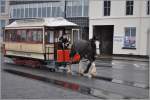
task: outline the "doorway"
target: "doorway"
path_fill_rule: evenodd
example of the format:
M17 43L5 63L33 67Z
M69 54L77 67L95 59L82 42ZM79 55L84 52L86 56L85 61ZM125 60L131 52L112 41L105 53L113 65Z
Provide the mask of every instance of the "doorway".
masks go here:
M99 45L100 49L100 55L102 55L106 56L104 55L108 56L113 54L113 37L114 25L95 25L97 26L93 26L93 35L97 37L97 38L100 42L100 47Z

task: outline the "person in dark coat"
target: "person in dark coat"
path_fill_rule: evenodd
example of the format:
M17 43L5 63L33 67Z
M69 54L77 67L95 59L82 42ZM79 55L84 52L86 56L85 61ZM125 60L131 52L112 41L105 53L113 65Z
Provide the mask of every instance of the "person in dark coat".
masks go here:
M60 46L61 49L67 49L69 45L69 39L68 41L66 33L64 34L59 38Z

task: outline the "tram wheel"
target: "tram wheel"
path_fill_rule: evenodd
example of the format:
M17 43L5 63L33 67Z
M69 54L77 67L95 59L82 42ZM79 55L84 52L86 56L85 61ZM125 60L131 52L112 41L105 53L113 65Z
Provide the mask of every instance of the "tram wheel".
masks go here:
M53 67L52 70L52 72L55 72L56 71Z
M53 72L57 71L53 68L48 69L51 71L49 72Z

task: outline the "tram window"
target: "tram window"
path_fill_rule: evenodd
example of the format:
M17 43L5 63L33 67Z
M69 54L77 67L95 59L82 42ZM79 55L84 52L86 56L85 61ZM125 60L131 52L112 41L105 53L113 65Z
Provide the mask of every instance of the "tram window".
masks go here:
M20 38L21 41L26 41L27 33L26 35L26 30L22 30L20 36L21 40Z
M16 31L14 30L7 30L5 34L5 40L8 41L13 41L11 42L17 41Z
M46 42L49 43L54 43L54 32L52 31L48 31L47 33Z
M29 31L27 37L27 41L30 42L36 42L36 31L30 30Z
M16 42L20 41L21 31L22 30L16 30L18 31L14 32L12 36L13 36L14 40L12 40Z
M43 37L42 30L6 30L5 35L5 41L18 42L26 42L41 43L43 41Z
M35 42L36 42L37 38L37 32L36 31L32 31L32 41Z
M42 31L38 30L29 30L28 34L27 35L27 41L30 42L36 43L40 42L41 44L43 36L42 33Z
M43 38L42 31L37 31L37 42L42 42Z
M5 41L11 41L11 35L9 31L7 31L9 30L5 31Z
M26 41L29 42L30 42L31 38L31 31L29 31L28 30L27 35Z

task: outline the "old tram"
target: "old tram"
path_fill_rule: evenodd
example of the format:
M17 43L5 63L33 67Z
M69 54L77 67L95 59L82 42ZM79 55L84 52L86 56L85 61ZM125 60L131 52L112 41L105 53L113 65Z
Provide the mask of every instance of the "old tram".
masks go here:
M72 43L78 39L79 39L79 32L78 25L77 25L62 18L38 18L34 19L27 19L17 20L6 26L4 30L5 34L4 35L4 50L5 62L11 62L16 64L27 65L34 67L44 65L48 66L50 64L55 64L55 68L57 63L59 66L59 64L65 62L69 60L69 58L67 58L69 54L69 48L70 48ZM65 51L65 53L61 53L65 50L62 51L59 47L58 45L59 43L59 39L62 34L63 34L66 33L69 41L69 46L68 50ZM65 57L67 60L62 59Z

